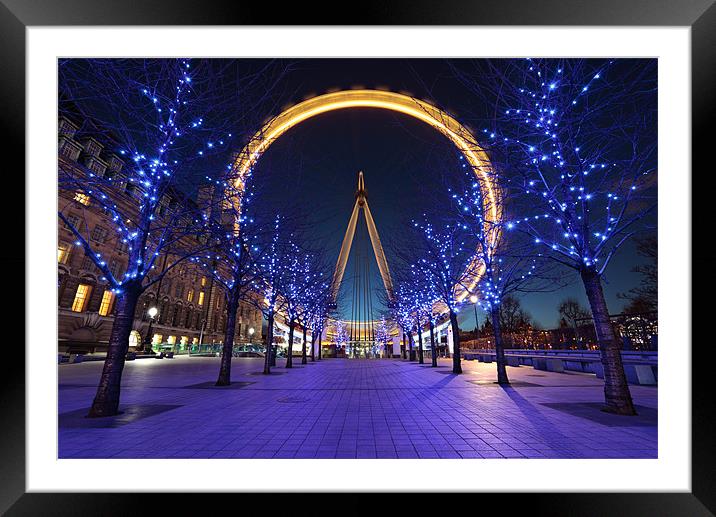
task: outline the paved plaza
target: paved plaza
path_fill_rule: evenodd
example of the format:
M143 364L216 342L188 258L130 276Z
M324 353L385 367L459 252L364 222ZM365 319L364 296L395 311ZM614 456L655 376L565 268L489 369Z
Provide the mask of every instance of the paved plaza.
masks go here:
M85 419L103 365L101 361L59 365L59 458L657 458L657 387L630 386L640 416L626 417L600 412L604 384L592 374L541 372L527 366L507 368L513 387L505 388L495 384L495 365L463 360L464 375L452 375L450 359L441 359L438 368L397 359L369 360L327 359L285 370L282 359L269 377L261 374L264 359L234 358L231 387L213 387L219 368L219 358L182 356L172 359L141 359L125 363L119 416L99 419Z

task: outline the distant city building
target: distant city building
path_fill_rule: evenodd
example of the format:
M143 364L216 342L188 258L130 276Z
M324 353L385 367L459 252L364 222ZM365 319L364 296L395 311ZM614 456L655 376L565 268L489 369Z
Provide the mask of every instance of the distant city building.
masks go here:
M174 268L160 281L145 291L138 303L132 332L129 339L130 351L141 345L149 329L149 308L155 307L159 310L151 326L153 346L172 345L176 351L187 350L191 345L223 343L226 322L225 300L220 288L194 264L188 262ZM115 297L90 258L86 256L82 247L74 244L76 240L69 228L60 220L58 230L57 254L58 266L58 351L106 351L114 319ZM58 199L59 209L72 224L80 227L102 254L113 273L123 271L127 264L127 247L115 235L108 214L100 207L93 206L91 198L81 191L71 192L60 190ZM118 156L105 150L100 142L91 137L74 140L79 126L62 116L59 121L58 167L65 173L84 174L86 170L104 177L110 177L121 185L124 177L122 172L123 162ZM262 315L250 304L244 302L239 306L234 343L260 342L262 335ZM163 197L159 210L160 217L178 202L169 192ZM129 197L135 193L136 186L128 183L123 187ZM157 262L158 274L166 265L167 261L161 256Z

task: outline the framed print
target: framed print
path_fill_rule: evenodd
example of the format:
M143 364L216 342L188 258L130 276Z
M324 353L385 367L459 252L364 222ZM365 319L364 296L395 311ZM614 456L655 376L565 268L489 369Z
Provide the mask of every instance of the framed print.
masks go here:
M2 13L4 70L2 103L9 157L18 158L11 199L24 198L25 227L8 216L7 277L18 293L19 242L25 242L25 349L21 354L10 326L6 331L2 507L8 514L137 511L153 492L166 493L168 507L187 508L182 493L282 492L270 506L286 504L295 493L330 492L366 511L374 491L383 499L436 491L432 504L455 492L496 498L507 491L521 510L539 513L709 515L714 511L708 339L695 339L692 322L705 320L706 304L692 295L692 275L699 291L709 290L711 254L691 250L694 236L706 234L708 187L696 171L708 170L705 134L713 115L715 8L707 0L674 8L651 2L558 6L548 2L415 4L394 10L367 4L349 25L316 25L309 11L245 14L233 4L154 3L140 8L80 0L72 2L3 2Z

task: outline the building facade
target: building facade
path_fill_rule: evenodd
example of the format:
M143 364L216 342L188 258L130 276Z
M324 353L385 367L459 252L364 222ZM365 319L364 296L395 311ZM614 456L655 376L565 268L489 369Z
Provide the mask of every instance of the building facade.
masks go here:
M198 345L223 343L226 324L226 306L222 290L196 265L188 261L175 267L145 292L138 303L129 344L131 351L142 344L152 329L150 339L155 348L171 348L180 353ZM60 353L75 351L93 352L106 350L114 319L115 297L91 259L87 257L66 223L60 219L58 226L57 254L58 266L58 346ZM127 265L127 247L115 234L108 214L101 207L93 206L91 198L82 192L59 189L58 209L71 224L83 231L101 253L113 273L124 271ZM118 182L122 181L123 161L115 154L106 152L101 143L92 137L76 139L78 124L63 117L59 121L58 166L62 173L109 175ZM261 342L263 316L250 303L242 302L238 310L234 344ZM169 193L163 198L159 213L176 202ZM157 263L161 272L167 265L166 257L160 257ZM148 310L155 306L158 313L151 319ZM128 196L134 185L126 185Z

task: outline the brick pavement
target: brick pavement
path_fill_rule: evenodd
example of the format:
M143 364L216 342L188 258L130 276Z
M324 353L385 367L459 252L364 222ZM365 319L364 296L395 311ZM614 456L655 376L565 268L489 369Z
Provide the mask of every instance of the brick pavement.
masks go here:
M399 360L361 360L329 359L288 370L279 365L271 376L255 375L262 370L262 359L240 358L233 360L232 386L220 389L212 386L218 372L219 358L178 357L170 360L141 359L125 364L121 403L122 416L99 419L84 418L94 393L102 362L59 365L59 458L649 458L657 457L657 387L631 386L639 417L622 417L601 412L603 384L591 374L539 372L530 367L507 367L514 386L506 389L495 384L495 365L463 360L464 375L451 375L450 360L442 359L438 369Z

